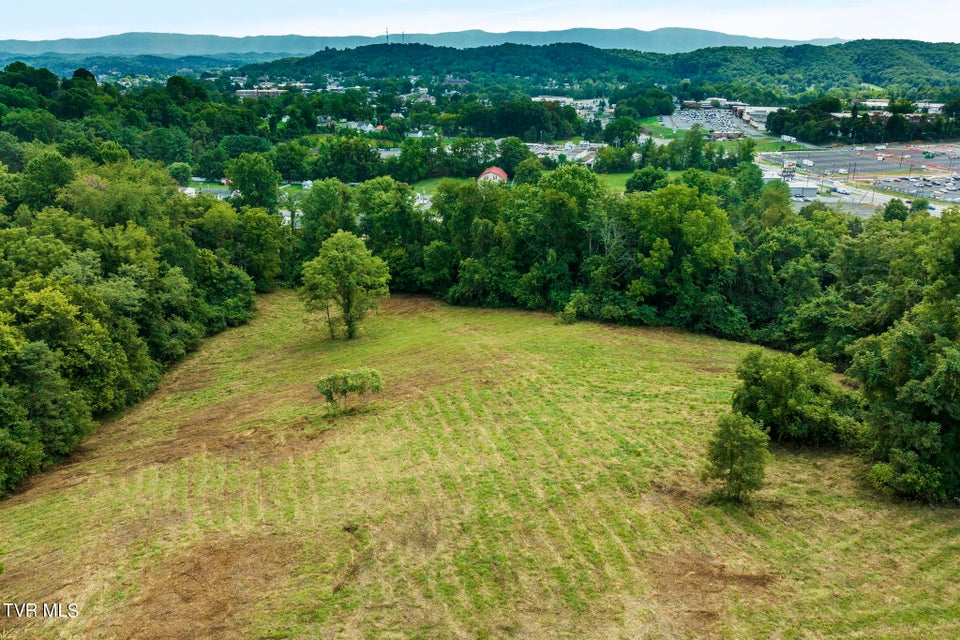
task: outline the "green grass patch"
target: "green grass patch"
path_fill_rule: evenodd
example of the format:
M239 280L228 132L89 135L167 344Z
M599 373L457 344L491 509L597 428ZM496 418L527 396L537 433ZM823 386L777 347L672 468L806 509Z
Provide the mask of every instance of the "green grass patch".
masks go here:
M598 173L596 174L602 185L609 189L617 191L625 191L627 182L633 174L632 172L627 172L623 173ZM684 171L672 170L667 172L669 180L681 175Z
M670 139L674 138L676 134L672 128L661 125L658 120L657 116L652 116L638 120L639 124L654 137Z
M422 180L411 185L414 192L419 193L424 193L430 196L435 196L437 192L437 188L442 180L453 180L459 182L472 180L472 178L431 178L429 179Z
M596 174L602 185L608 189L618 191L624 191L626 187L626 183L632 175L632 172L628 172L624 173L600 173Z
M783 151L793 151L807 149L804 146L796 143L787 142L777 139L769 138L763 139L755 139L756 147L756 152L761 153L765 153ZM736 149L738 141L725 141L720 144L725 148L732 149Z
M1 622L19 638L131 636L143 630L182 637L251 638L360 637L376 638L631 637L956 637L960 632L960 527L955 510L889 502L865 489L863 462L836 452L777 448L752 513L709 504L697 474L717 415L728 410L737 361L749 346L670 330L618 328L590 323L559 325L550 314L449 307L424 298L397 297L386 302L354 341L327 339L321 319L305 313L292 292L262 296L252 322L218 335L167 375L155 395L104 425L67 464L35 479L20 493L0 503L4 594L11 601L77 601L82 616L70 621ZM385 390L349 416L328 417L313 381L340 368L377 367Z

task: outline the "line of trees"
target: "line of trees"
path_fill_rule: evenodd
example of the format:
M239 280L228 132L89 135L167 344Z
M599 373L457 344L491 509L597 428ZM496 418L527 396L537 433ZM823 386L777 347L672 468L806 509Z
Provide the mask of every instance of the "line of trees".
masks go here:
M838 97L822 97L796 109L786 108L770 114L767 121L767 129L773 135L791 135L803 141L818 144L833 142L862 143L957 139L960 135L960 99L955 99L945 104L941 114L919 114L914 118L908 116L917 112L917 106L908 99L891 100L887 117L874 122L870 113L860 109L854 103L848 117L837 119L831 114L843 112L843 105Z
M255 286L272 287L279 274L279 245L262 242L279 234L277 218L257 209L237 210L211 199L186 200L162 165L132 160L116 143L103 143L100 163L65 158L50 146L25 149L23 170L11 173L0 163L0 493L10 490L25 476L69 454L95 424L94 419L125 407L152 391L166 367L184 357L205 335L247 320L253 304Z
M763 183L748 144L731 153L704 141L699 131L657 151L644 147L628 150L637 170L628 193L610 193L584 166L537 167L519 138L493 147L483 140L461 140L463 155L443 153L442 160L475 169L493 154L516 179L515 187L448 181L441 184L429 210L418 206L408 183L361 168L371 148L347 137L329 140L332 161L355 172L322 178L302 197L297 225L282 225L276 211L276 165L303 157L301 149L265 147L272 141L225 125L232 116L264 107L236 107L205 100L202 88L181 79L135 96L118 96L104 114L63 121L52 115L69 93L110 98L82 72L57 84L41 71L7 67L0 139L0 448L0 489L67 453L93 425L92 418L119 409L150 391L165 366L183 356L205 334L245 320L254 292L303 282L303 264L316 257L325 240L342 230L363 238L368 250L388 266L392 290L428 292L456 304L520 307L558 312L563 319L671 326L798 351L812 351L859 382L865 404L863 445L875 462L871 477L879 488L937 501L960 494L960 403L960 283L955 272L960 249L960 213L953 209L934 219L923 207L894 202L867 222L814 203L794 213L786 184ZM224 170L242 185L242 197L232 203L180 196L166 166L136 158L107 125L117 117L140 123L119 137L178 149L177 124L190 123L187 148L213 141L224 153ZM439 161L442 148L409 142L395 167L410 181ZM670 180L664 167L687 170Z
M430 292L454 304L518 307L557 311L563 319L671 326L798 351L811 351L858 382L863 391L865 430L825 427L811 441L843 443L865 449L876 463L871 477L879 488L931 500L943 500L960 492L957 398L960 380L956 342L960 335L960 288L954 268L960 252L960 212L951 209L936 219L920 206L910 211L896 201L868 221L813 203L794 213L787 186L778 181L764 185L755 166L745 164L713 174L690 168L668 184L620 195L603 189L594 174L578 165L562 167L530 183L509 188L450 181L441 184L429 212L415 208L409 186L383 176L352 189L327 180L305 202L302 238L320 239L340 228L366 236L368 249L388 263L393 290Z
M253 77L292 78L323 82L329 72L347 77L403 78L412 73L429 78L455 75L480 85L542 86L551 84L559 89L584 94L597 85L609 90L625 83L656 82L671 86L688 85L684 93L695 99L720 95L733 99L757 98L755 104L782 104L777 100L811 97L811 86L819 92L854 94L865 91L864 86L878 87L894 96L938 100L957 98L959 45L952 43L933 43L903 40L859 40L830 46L762 47L713 47L674 55L614 49L600 49L576 43L560 43L544 46L507 44L496 46L460 49L414 44L400 46L380 44L348 50L325 49L305 58L291 58L243 67L240 71Z

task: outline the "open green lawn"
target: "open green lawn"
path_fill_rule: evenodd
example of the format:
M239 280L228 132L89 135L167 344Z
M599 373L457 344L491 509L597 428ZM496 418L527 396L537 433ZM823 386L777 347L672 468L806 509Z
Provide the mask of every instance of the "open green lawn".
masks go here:
M601 173L597 173L596 175L600 181L606 188L619 191L625 191L627 182L633 174L632 172L626 172L624 173L611 173L607 174ZM682 174L682 171L672 171L667 171L669 179L673 179Z
M716 416L728 408L736 362L749 346L666 330L618 328L587 323L559 326L549 314L449 307L423 298L390 299L354 341L330 340L290 292L261 297L252 323L217 335L166 376L158 391L138 406L105 423L65 464L31 480L19 493L0 502L3 601L78 603L77 618L0 619L0 638L948 638L960 637L960 523L957 510L889 502L863 487L863 463L844 453L778 448L753 513L710 505L697 473ZM331 419L312 382L338 368L380 369L386 390L352 413Z
M801 150L806 149L803 145L784 141L774 138L765 138L761 139L755 139L756 145L756 152L760 153ZM725 148L736 149L738 141L727 141L721 143Z
M638 121L645 131L649 131L653 137L670 139L676 136L672 128L661 125L658 120L657 116L650 116L652 117L643 118Z
M438 186L442 180L447 180L462 181L473 180L473 178L431 178L429 179L422 180L411 185L414 192L419 193L423 192L427 195L432 196L436 195Z
M632 175L632 172L626 172L624 173L600 173L596 174L601 183L608 189L619 191L624 191L626 187L626 183Z

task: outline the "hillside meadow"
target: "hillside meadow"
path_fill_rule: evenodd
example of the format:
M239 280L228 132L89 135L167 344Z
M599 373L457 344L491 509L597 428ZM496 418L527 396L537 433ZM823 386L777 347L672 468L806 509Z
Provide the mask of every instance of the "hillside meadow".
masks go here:
M698 478L702 455L717 415L728 409L737 360L750 346L667 330L621 328L587 323L559 326L549 314L450 307L422 297L388 299L355 341L331 340L291 292L260 297L253 321L215 336L169 373L149 399L104 423L66 463L29 480L20 491L0 502L0 583L3 602L77 603L76 618L22 619L0 616L0 638L124 638L944 638L960 636L960 523L957 510L889 501L865 487L863 463L837 451L775 448L767 483L749 512L710 504ZM338 368L374 367L382 373L386 390L331 418L312 382Z

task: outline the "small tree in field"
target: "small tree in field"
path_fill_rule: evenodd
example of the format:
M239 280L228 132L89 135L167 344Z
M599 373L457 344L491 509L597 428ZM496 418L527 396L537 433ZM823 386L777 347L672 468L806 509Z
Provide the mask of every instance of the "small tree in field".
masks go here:
M723 482L716 492L720 498L741 504L748 501L749 495L762 487L765 471L765 466L771 457L768 450L769 436L763 431L749 418L737 413L722 415L718 421L718 427L711 439L708 446L706 466L702 476L704 482L712 480Z
M316 388L325 398L329 404L332 412L339 412L342 408L342 404L350 393L362 396L368 393L377 393L382 391L383 386L381 377L378 371L371 369L360 369L358 370L340 370L332 374L325 376L316 382Z
M380 299L389 296L388 282L390 278L386 262L372 255L361 239L346 231L339 231L323 243L317 257L303 265L303 286L300 290L300 295L305 301L308 309L324 309L331 337L335 337L337 320L331 314L331 303L340 310L339 321L343 323L347 339L356 337L360 321L368 311L376 307Z

